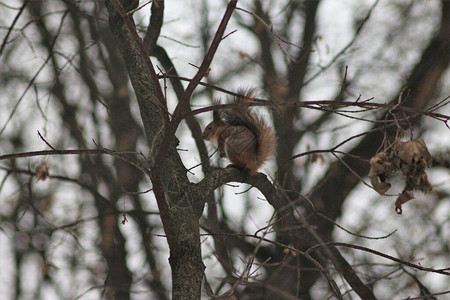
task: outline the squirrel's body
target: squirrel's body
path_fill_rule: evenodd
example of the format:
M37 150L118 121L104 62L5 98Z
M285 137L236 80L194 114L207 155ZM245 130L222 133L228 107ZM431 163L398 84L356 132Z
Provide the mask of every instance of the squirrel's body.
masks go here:
M249 103L253 99L251 90L239 96L233 98L232 102L233 106L230 108L215 110L213 113L213 122L207 125L203 133L204 140L212 141L217 144L220 157L227 157L235 167L246 169L253 175L257 173L258 168L273 154L275 146L275 138L271 129L263 119L250 110Z

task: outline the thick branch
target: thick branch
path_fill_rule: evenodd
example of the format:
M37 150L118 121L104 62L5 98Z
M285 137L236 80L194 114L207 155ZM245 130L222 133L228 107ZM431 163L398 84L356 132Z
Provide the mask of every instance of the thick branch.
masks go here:
M157 202L170 250L170 263L172 271L172 298L177 299L200 299L204 267L201 256L198 219L197 211L202 207L204 202L203 197L194 197L190 191L190 184L186 176L186 171L176 150L177 141L175 134L178 123L169 122L166 104L154 69L131 19L126 14L119 0L111 0L108 6L110 25L112 31L117 41L126 65L136 94L150 149L150 157L152 161L151 174L153 189ZM160 141L164 135L164 142Z

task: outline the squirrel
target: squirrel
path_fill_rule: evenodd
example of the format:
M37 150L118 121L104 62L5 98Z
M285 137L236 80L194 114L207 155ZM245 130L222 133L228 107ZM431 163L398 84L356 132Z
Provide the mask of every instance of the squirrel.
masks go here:
M219 154L221 158L226 157L231 161L231 166L247 170L250 175L255 175L264 162L274 153L275 145L275 137L273 131L262 117L255 114L250 108L250 104L254 97L253 90L244 91L240 90L238 95L231 99L230 104L234 104L229 108L219 109L213 110L213 121L206 126L202 136L205 140L214 142L217 145ZM215 100L216 105L221 103Z

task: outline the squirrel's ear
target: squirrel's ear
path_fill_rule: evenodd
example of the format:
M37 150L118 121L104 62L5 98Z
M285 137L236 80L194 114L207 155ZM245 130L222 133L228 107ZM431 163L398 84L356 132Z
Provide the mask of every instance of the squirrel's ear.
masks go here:
M213 122L215 123L220 122L221 118L220 120L220 115L218 110L213 110Z
M220 109L217 109L217 108L213 110L213 121L216 123L221 121L221 116ZM216 99L213 101L213 105L216 106L221 104L221 102L217 99Z

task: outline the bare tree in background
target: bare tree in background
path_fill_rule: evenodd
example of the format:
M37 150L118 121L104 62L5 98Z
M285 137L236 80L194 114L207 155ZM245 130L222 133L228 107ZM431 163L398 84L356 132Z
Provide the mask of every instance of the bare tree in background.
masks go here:
M329 56L324 51L320 10L331 6L331 1L263 1L215 3L179 3L179 7L198 15L186 17L189 35L163 30L176 20L164 1L111 0L107 1L28 1L0 2L1 19L0 116L0 215L2 271L0 282L12 299L350 299L436 299L449 293L449 149L441 146L449 137L450 1L442 0L424 5L422 1L373 1L358 8L348 43ZM272 170L253 176L235 168L215 168L217 154L201 139L202 124L208 123L214 105L199 105L207 97L234 93L233 81L245 86L257 81L261 97L251 104L269 110L278 141ZM425 195L415 190L422 188L400 173L409 162L399 159L398 141L411 141L423 137L432 157L412 156L415 165L432 159L426 170L434 188ZM377 173L369 179L370 159L381 152L387 152L398 167L397 174ZM403 216L395 215L393 200L401 194L419 198L403 204ZM377 10L393 13L399 20L387 25L372 19ZM334 95L325 100L314 98L314 88L326 84ZM236 36L236 28L256 45L254 52ZM385 98L377 102L363 91L377 89ZM393 188L382 197L374 180ZM269 216L262 225L252 218L262 210ZM366 48L375 33L384 44ZM422 22L436 25L430 30L413 27ZM230 201L244 210L230 213ZM355 207L355 197L363 209Z

